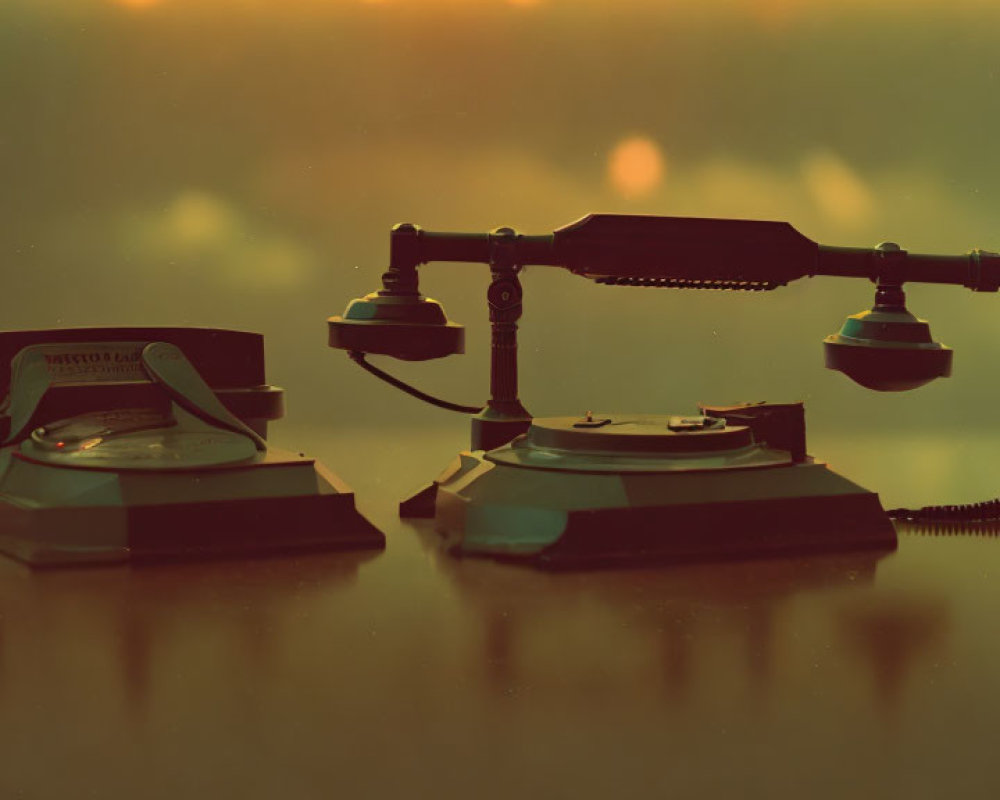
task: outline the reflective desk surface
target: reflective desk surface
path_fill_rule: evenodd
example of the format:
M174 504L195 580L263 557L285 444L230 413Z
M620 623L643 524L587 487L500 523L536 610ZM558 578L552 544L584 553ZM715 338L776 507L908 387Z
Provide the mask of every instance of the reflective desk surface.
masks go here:
M399 436L287 430L274 439L297 439L355 485L363 511L388 534L387 550L220 562L36 572L10 561L0 562L0 797L291 798L366 797L996 797L1000 787L994 743L1000 710L1000 646L992 613L1000 600L1000 538L904 530L896 552L558 574L445 555L429 526L397 520L394 502L461 447L460 431ZM908 473L876 458L888 504L904 498ZM850 461L850 446L830 439L826 444Z

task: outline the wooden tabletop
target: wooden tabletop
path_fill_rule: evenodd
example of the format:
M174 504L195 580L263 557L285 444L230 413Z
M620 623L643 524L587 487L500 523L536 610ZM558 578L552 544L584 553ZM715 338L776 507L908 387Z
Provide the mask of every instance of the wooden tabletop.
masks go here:
M1000 705L1000 647L993 612L1000 600L1000 541L989 535L939 535L942 531L902 531L897 552L557 574L445 554L430 524L399 521L394 510L402 487L434 476L409 472L452 447L450 440L425 432L397 451L387 432L367 432L374 460L344 458L354 444L334 430L311 435L312 445L342 476L353 471L361 508L389 536L386 551L151 566L34 571L13 562L0 561L0 796L33 798L626 797L995 797L1000 783L993 766Z

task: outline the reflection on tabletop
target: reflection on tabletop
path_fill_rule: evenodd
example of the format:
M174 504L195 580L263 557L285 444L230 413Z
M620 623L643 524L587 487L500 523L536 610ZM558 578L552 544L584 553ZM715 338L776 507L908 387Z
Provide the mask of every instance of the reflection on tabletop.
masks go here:
M457 589L466 607L474 609L481 620L479 664L486 687L502 696L514 686L531 685L535 690L558 691L567 675L545 676L531 670L533 650L544 653L544 641L558 641L568 628L594 626L593 637L603 624L627 630L647 654L643 658L660 677L663 695L671 702L685 700L697 692L695 677L726 651L727 681L744 685L746 693L761 700L788 665L779 663L788 643L782 641L793 618L797 598L818 593L827 596L822 613L812 616L810 627L828 630L832 640L848 644L858 657L854 670L870 682L881 706L891 710L902 689L908 660L920 657L922 631L927 644L939 645L948 628L947 603L939 597L903 592L875 593L877 565L894 555L875 551L820 556L561 573L547 573L448 555L430 523L416 523L417 535L438 569ZM620 680L620 674L608 670L605 681ZM555 658L571 658L560 650Z

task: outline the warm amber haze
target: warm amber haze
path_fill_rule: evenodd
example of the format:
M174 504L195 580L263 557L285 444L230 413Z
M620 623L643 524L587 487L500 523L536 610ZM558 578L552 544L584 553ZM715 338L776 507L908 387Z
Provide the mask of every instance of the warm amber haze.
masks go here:
M591 211L783 219L822 243L867 246L889 238L914 251L958 253L975 246L1000 250L997 234L995 30L1000 11L988 2L839 3L799 0L690 3L424 0L244 2L223 0L10 0L0 6L3 189L0 237L8 283L7 327L153 323L244 327L265 333L276 379L289 389L290 414L307 420L410 425L440 416L403 403L323 348L323 320L370 287L372 273L385 265L388 226L408 219L438 230L487 230L506 223L526 232L546 232ZM535 414L575 413L590 407L681 414L699 402L807 400L812 429L965 425L1000 389L993 363L998 298L914 287L909 303L956 352L955 376L904 398L871 396L822 368L820 340L872 300L866 287L821 278L766 296L631 291L598 286L541 271L526 274L522 364L524 401ZM433 266L422 285L469 328L468 353L487 347L481 269ZM469 404L485 394L484 362L469 357L421 371L431 387ZM638 360L650 340L663 343L653 358Z
M999 551L994 537L902 535L896 554L556 576L444 557L433 536L396 520L392 507L467 443L467 421L402 397L326 347L324 320L372 288L388 257L388 227L406 219L439 230L548 232L592 211L782 219L824 245L871 246L886 239L926 254L1000 248L998 5L990 0L728 0L703 2L516 0L2 0L0 7L0 217L5 329L84 325L201 325L259 331L266 336L269 379L287 389L287 418L271 436L277 444L307 447L356 489L360 506L391 534L385 555L38 574L0 563L1 795L33 797L459 797L996 797L994 742L1000 650L992 633ZM873 300L865 283L819 277L765 294L696 292L600 286L556 270L530 269L522 276L521 399L537 416L583 414L588 409L687 414L699 403L806 400L811 450L894 506L982 500L998 493L1000 296L934 286L910 286L908 304L956 354L953 375L910 394L876 395L823 368L821 340ZM467 359L390 366L405 379L463 404L486 400L488 339L485 267L435 264L423 270L420 287L467 327Z

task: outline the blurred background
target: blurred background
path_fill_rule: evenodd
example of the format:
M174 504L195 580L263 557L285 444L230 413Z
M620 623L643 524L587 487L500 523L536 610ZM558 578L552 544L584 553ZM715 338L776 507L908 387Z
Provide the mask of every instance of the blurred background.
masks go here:
M431 479L469 439L466 420L401 395L326 346L326 318L379 285L392 224L407 220L435 230L486 231L502 225L543 234L594 211L785 220L822 244L869 247L888 239L918 253L1000 249L1000 2L983 0L0 0L0 252L3 328L97 325L199 325L254 330L266 336L269 380L287 389L287 413L271 439L318 456L356 489L360 507L391 530L387 554L277 559L150 570L91 570L30 574L0 559L1 795L69 797L99 789L126 796L321 796L317 787L355 785L377 798L435 786L436 796L650 796L644 784L745 797L836 797L857 786L859 797L995 796L998 640L988 635L998 601L994 537L908 536L895 556L859 555L811 564L783 560L644 573L553 575L446 557L435 540L396 523L392 502ZM520 339L522 400L535 415L617 412L692 413L697 402L806 401L811 452L881 495L886 506L983 500L999 493L1000 297L952 287L908 287L910 306L955 353L953 376L907 394L875 394L824 368L821 340L874 299L868 283L817 277L767 294L661 291L595 285L558 269L528 268ZM467 327L467 354L422 365L371 359L427 390L464 404L488 397L487 268L454 264L423 267L421 287Z
M973 247L1000 250L999 54L995 43L1000 7L985 0L708 0L699 3L653 0L282 0L4 0L0 5L0 244L6 284L3 325L8 328L111 324L190 324L255 330L266 336L270 380L288 390L287 431L301 437L316 425L363 446L367 429L398 425L405 448L407 430L451 430L447 453L466 437L466 423L384 387L326 346L325 318L379 285L391 224L409 220L431 229L483 231L502 225L542 234L593 211L787 220L812 239L831 245L868 246L890 239L915 252L963 253ZM521 343L522 399L535 415L582 413L587 410L690 413L697 402L806 401L812 439L884 474L903 460L918 472L955 458L991 458L1000 390L1000 297L949 287L909 287L909 305L955 353L954 376L909 394L874 394L823 368L820 340L873 301L868 283L818 277L766 294L651 291L595 285L557 269L527 269ZM433 265L422 271L422 289L468 328L466 356L421 364L382 363L423 388L465 404L485 401L488 381L487 269L480 265ZM908 452L872 446L874 435L893 437Z

